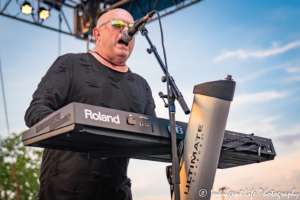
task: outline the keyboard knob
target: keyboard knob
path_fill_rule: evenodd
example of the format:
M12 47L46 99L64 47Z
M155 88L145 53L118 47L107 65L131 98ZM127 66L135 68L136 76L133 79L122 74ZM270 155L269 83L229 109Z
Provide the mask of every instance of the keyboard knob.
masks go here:
M127 120L127 124L132 125L136 125L136 121L135 118L131 117L128 117Z

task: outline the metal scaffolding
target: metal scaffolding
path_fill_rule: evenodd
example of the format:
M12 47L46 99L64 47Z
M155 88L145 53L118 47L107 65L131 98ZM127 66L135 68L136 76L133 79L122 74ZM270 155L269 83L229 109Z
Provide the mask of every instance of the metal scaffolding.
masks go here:
M152 10L158 10L161 14L161 16L166 16L186 7L201 1L202 0L108 0L36 0L31 0L33 10L33 14L27 16L22 14L20 8L23 3L28 0L10 0L0 0L0 16L1 15L6 17L24 22L51 30L65 34L74 36L77 38L89 41L93 41L93 29L95 26L99 17L106 12L115 8L122 8L130 12L135 20L145 15ZM51 13L56 11L59 17L57 18L57 22L53 27L53 23L49 25L45 25L47 20L41 20L38 15L38 9L46 6ZM73 15L69 11L67 16L64 11L66 9L72 9ZM73 20L73 27L71 27L69 21ZM64 30L61 29L61 23L64 23ZM157 18L150 20L152 21L157 19ZM1 5L4 5L2 9ZM10 13L14 12L14 14Z

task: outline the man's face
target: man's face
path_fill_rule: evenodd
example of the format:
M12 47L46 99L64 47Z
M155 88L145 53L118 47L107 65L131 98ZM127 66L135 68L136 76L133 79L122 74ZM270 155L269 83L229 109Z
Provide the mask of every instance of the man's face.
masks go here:
M100 28L98 28L98 34L101 34L98 38L97 47L99 44L99 48L104 55L109 58L120 57L125 59L126 60L128 59L132 51L134 46L135 38L129 42L127 43L122 42L121 37L122 32L128 28L126 25L123 30L118 30L114 29L111 25L111 22L108 23ZM120 9L116 9L111 11L101 18L100 23L98 27L109 20L117 19L122 21L128 24L130 23L134 23L134 21L131 15L126 11Z

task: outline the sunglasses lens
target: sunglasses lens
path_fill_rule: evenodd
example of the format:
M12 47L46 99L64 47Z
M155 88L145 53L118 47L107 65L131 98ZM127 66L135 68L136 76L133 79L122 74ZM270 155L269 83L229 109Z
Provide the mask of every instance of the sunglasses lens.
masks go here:
M120 20L112 20L112 26L114 29L121 30L124 28L125 24L126 23Z
M129 28L133 27L134 24L128 24Z

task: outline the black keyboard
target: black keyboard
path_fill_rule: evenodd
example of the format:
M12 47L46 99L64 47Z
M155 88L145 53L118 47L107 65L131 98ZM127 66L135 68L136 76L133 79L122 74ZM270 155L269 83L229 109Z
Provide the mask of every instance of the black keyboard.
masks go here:
M171 162L171 147L169 127L169 121L165 119L112 109L95 106L79 103L72 103L53 113L23 133L22 138L24 146L30 146L81 152L88 152L91 159L113 157L128 157L140 159L167 162ZM230 131L225 131L221 153L218 168L226 168L272 160L276 155L271 139L264 138ZM184 139L187 127L187 123L176 121L176 131L178 144Z

